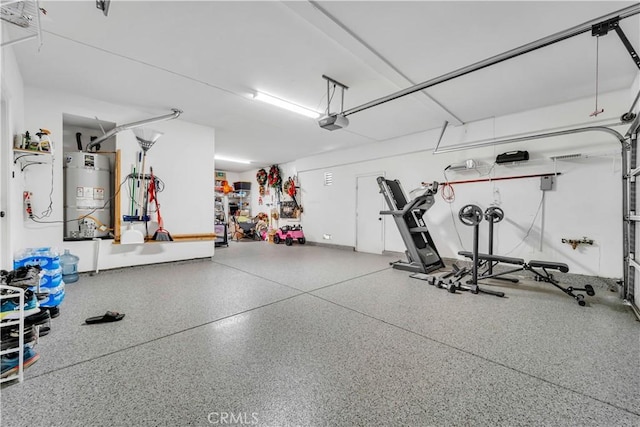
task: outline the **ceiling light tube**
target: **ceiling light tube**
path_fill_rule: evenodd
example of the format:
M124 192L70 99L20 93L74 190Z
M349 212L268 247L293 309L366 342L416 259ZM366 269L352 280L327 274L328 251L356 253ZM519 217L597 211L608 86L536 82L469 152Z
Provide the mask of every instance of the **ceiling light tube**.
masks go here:
M291 111L310 118L316 119L320 117L320 113L312 110L292 103L270 95L260 92L255 92L254 99Z
M214 158L215 160L232 162L236 163L247 164L251 164L251 161L249 160L233 158L223 156L215 155Z

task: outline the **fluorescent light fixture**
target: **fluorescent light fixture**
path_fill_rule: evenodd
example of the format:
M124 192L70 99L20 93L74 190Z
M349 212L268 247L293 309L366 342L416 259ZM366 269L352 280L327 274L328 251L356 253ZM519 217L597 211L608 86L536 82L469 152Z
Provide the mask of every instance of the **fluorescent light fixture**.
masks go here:
M320 117L320 113L312 110L292 103L270 95L260 92L255 92L254 99L291 111L310 118L316 119Z
M240 159L227 157L223 156L216 155L214 156L215 160L232 162L237 163L246 164L250 164L251 162L250 160Z

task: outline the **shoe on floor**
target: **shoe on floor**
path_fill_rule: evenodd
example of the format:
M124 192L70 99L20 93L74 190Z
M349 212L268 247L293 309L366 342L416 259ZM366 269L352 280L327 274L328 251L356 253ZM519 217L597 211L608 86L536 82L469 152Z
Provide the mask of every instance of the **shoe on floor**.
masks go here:
M40 273L42 269L40 266L32 265L34 266L26 266L18 267L16 270L10 271L6 277L6 281L8 285L19 287L25 289L36 286L40 281Z
M119 321L125 317L124 313L113 312L108 310L104 315L87 318L85 321L86 324L90 324L105 323Z
M37 313L29 315L24 319L24 333L25 335L32 331L34 327L39 327L38 336L44 336L49 332L50 322L50 315L47 309L38 309ZM0 330L0 338L2 341L19 337L19 326L16 325L2 327Z
M60 312L60 310L58 306L55 306L51 307L46 307L46 308L49 312L51 318L55 318L59 316Z
M4 299L0 307L0 320L9 319L18 319L20 315L19 298L15 296L15 298ZM38 301L36 295L28 289L25 293L24 315L27 316L38 312Z
M6 339L2 338L0 345L0 350L4 351L11 348L15 348L19 347L19 337L10 337ZM23 344L26 345L33 342L37 339L38 335L31 327L27 332L25 332L23 340Z
M49 311L41 308L39 312L25 317L24 321L25 327L36 325L48 325L51 317Z
M13 325L9 327L3 326L0 330L0 340L4 341L19 337L19 325ZM25 325L24 330L24 336L35 331L33 327Z
M16 355L12 357L7 356L9 355L2 356L1 361L1 371L0 378L6 378L17 373L19 369L19 354L15 353L11 353ZM39 354L34 351L30 346L25 346L23 354L23 370L29 367L36 362L39 358Z
M39 325L34 327L37 328L38 337L43 337L49 334L50 330L50 326Z
M24 331L24 342L27 343L29 342L29 338L32 334L36 337L43 337L49 334L50 328L49 323L45 323L45 324L25 326ZM4 345L5 341L17 340L19 337L19 326L15 326L10 329L7 327L2 327L2 334L0 340L2 343L2 350L6 349Z

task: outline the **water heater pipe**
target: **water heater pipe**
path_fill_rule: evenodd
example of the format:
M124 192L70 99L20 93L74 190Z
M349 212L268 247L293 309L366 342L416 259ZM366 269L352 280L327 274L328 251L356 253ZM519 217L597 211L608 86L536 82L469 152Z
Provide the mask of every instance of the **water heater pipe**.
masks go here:
M167 120L175 119L181 115L183 111L179 109L173 108L172 113L154 118L149 119L131 123L122 125L114 128L107 132L103 135L92 141L86 146L85 151L90 151L91 149L109 138L122 131L131 129L149 124Z

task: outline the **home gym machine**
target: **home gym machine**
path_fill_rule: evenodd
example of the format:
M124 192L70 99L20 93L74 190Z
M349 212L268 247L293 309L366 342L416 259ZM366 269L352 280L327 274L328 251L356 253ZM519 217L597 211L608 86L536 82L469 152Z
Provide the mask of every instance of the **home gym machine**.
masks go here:
M500 222L504 219L504 212L500 207L492 206L485 210L484 214L484 218L488 223L488 251L486 255L493 256L494 238L494 225ZM478 279L481 280L488 277L513 283L519 283L519 278L501 275L495 276L492 269L499 263L496 260L480 259L477 267L483 271L478 271Z
M481 260L478 255L479 237L479 225L482 220L484 215L482 211L478 206L469 204L465 206L459 211L458 216L461 222L466 225L474 227L473 242L473 252L470 252L472 260L472 268L465 267L461 268L454 264L451 271L440 275L429 275L416 273L410 277L427 281L429 285L447 289L450 293L454 293L458 290L469 291L474 294L482 293L500 297L504 297L504 293L481 288L478 283L479 276L478 274L479 268L487 265L486 261ZM471 279L464 279L471 275Z
M437 192L438 182L423 187L417 191L415 197L409 202L406 197L399 180L388 180L383 177L378 177L377 182L390 210L380 212L381 215L391 215L394 219L406 247L407 262L401 260L391 263L393 268L426 274L445 266L430 235L423 218L424 213L432 207L435 201L434 196Z
M580 306L586 306L584 295L574 293L574 291L582 291L590 296L594 296L595 292L592 286L588 284L583 288L562 287L548 270L554 270L566 273L570 270L566 264L562 263L534 260L527 262L520 258L500 256L492 254L493 246L492 241L493 237L492 228L493 223L492 219L497 217L504 218L504 212L498 208L485 212L484 218L488 220L490 225L490 237L489 254L483 254L478 252L478 228L483 216L482 212L478 206L472 205L467 205L460 210L459 215L460 220L466 225L474 226L474 237L473 252L461 251L457 254L472 259L472 280L467 285L477 285L477 281L491 278L507 280L517 284L518 279L500 277L505 275L520 271L528 271L533 274L535 280L551 284L576 300ZM500 263L516 266L508 270L496 273L493 272L493 267ZM483 262L486 269L478 276L478 270Z
M500 297L504 297L504 293L480 288L478 284L478 272L480 260L479 257L479 225L482 220L484 215L482 211L477 205L469 204L460 209L458 216L461 222L465 225L474 227L473 232L473 239L472 266L471 272L472 278L464 284L461 283L456 287L468 290L475 294L480 293L484 293Z

